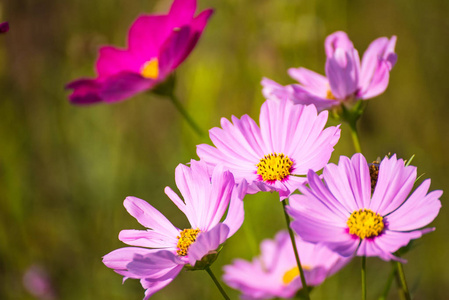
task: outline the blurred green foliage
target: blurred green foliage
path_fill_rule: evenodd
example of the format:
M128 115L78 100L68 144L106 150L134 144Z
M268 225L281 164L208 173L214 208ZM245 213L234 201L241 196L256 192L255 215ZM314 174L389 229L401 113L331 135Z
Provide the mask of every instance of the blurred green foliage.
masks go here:
M150 201L180 228L188 222L163 193L164 186L174 187L174 170L177 165L196 158L195 147L201 141L166 99L145 93L118 104L80 107L70 105L63 87L69 81L82 76L94 76L93 67L99 45L113 44L125 47L127 28L140 13L167 12L172 1L158 0L8 0L0 2L0 20L10 21L10 31L0 38L0 299L35 299L23 288L22 275L32 265L38 264L47 270L59 299L142 299L143 290L137 280L129 280L122 286L121 277L103 265L100 258L105 254L124 245L116 238L121 229L142 227L123 209L122 202L128 194ZM260 81L263 75L284 84L292 83L286 72L288 68L301 66L323 73L325 60L323 44L326 36L337 30L346 31L361 54L376 37L397 35L398 62L391 74L389 89L382 95L370 101L359 125L363 151L369 161L390 152L406 159L416 153L413 164L418 166L418 172L432 178L432 189L447 189L449 160L448 110L449 30L449 2L442 0L421 1L409 0L350 1L312 0L234 0L210 1L200 0L200 8L212 7L217 9L195 50L177 72L177 95L204 129L219 126L220 118L248 114L257 120L260 106L263 102ZM449 273L447 269L449 220L443 195L443 209L433 225L438 229L415 242L416 247L404 257L409 260L405 270L414 299L446 299ZM281 207L275 194L259 194L245 198L246 219L242 230L227 242L222 253L212 268L219 277L222 273L221 267L238 257L249 259L259 252L248 245L245 227L253 227L255 241L273 237L277 231L285 227ZM222 299L205 272L181 272L180 277L151 299ZM359 260L355 259L350 265L312 292L313 299L352 299L360 297ZM390 264L377 259L368 259L368 299L377 298L390 271ZM335 163L340 155L353 155L348 126L342 125L342 137L332 158ZM393 286L389 299L397 299L397 293ZM227 288L233 300L238 293Z

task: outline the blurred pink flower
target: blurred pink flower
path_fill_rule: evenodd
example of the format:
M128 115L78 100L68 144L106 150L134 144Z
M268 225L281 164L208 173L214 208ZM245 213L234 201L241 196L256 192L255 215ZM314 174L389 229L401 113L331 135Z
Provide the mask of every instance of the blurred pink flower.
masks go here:
M343 103L360 99L368 99L376 96L384 92L388 85L390 72L397 60L397 56L394 52L396 41L396 35L389 39L385 37L378 38L371 43L364 53L361 64L358 52L354 47L346 33L339 31L328 36L325 42L326 62L325 69L326 77L305 68L292 68L288 70L289 75L300 83L283 86L267 78L262 79L263 93L267 98L281 99L288 98L298 104L315 104L319 111L337 106Z
M274 240L264 240L261 244L261 255L255 258L250 262L240 259L234 260L232 264L224 267L224 274L223 279L225 283L234 288L241 291L241 298L250 300L261 299L286 298L292 298L302 287L298 269L289 235L286 231L281 231L276 236ZM322 245L305 242L300 237L296 236L296 243L300 251L300 258L308 286L315 286L320 284L328 277L335 273L350 261L351 257L347 258L341 256Z
M339 126L325 127L328 117L328 111L318 114L315 106L294 105L288 100L268 100L262 105L259 119L260 127L247 115L242 116L240 120L232 115L232 123L224 118L220 119L222 128L213 128L209 131L210 137L215 147L203 144L197 146L197 155L210 166L222 165L233 173L237 184L244 180L249 184L247 193L255 193L259 191L278 191L282 200L287 197L300 185L306 181L305 176L310 168L317 171L323 168L328 162L336 144L341 136Z
M185 265L199 269L212 263L215 259L221 244L235 233L241 225L244 217L243 204L243 199L245 184L237 188L231 173L219 167L215 168L211 175L205 163L191 160L191 168L181 164L176 168L175 177L177 187L184 197L184 201L170 188L166 186L165 193L186 216L190 223L190 228L182 230L176 227L158 211L145 201L134 197L126 197L124 205L128 211L139 223L148 228L147 230L124 230L120 232L119 239L126 244L139 247L129 247L117 249L104 256L103 263L125 277L124 279L131 278L140 279L142 286L146 289L145 300L171 282ZM227 209L226 220L221 221Z
M342 155L338 165L330 164L325 167L323 172L324 184L317 174L310 170L308 176L309 187L303 186L298 189L304 195L293 195L289 198L290 204L288 211L294 219L291 226L304 240L315 243L320 242L344 256L349 256L354 254L358 256L377 256L384 260L402 260L392 254L400 248L407 245L411 239L416 239L429 232L435 228L422 228L432 222L439 212L441 205L440 198L442 194L441 190L428 192L430 185L430 179L426 180L411 194L416 178L416 166L404 166L404 161L393 156L384 158L377 169L375 165L370 168L363 155L357 153L350 159Z
M52 300L56 299L56 295L50 278L48 274L44 268L38 265L33 265L28 268L23 276L23 284L27 291L32 295L38 299L43 300Z
M141 15L131 26L128 36L128 49L121 49L111 46L103 46L100 50L96 64L97 78L93 79L81 78L67 84L66 89L73 89L73 93L69 97L71 102L77 104L88 104L100 102L114 102L126 99L140 92L151 89L163 81L184 61L195 46L201 35L213 11L209 9L202 12L195 18L194 14L196 9L196 0L174 0L168 15Z
M9 31L9 23L7 22L3 22L1 23L0 24L0 33L5 33Z

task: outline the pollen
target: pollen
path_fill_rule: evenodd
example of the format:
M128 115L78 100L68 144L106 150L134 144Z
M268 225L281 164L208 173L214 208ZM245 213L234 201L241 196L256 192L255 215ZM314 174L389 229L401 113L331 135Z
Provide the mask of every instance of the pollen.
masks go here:
M369 209L362 209L353 212L348 219L347 224L349 228L349 233L353 235L357 235L359 238L363 239L377 236L383 231L384 227L383 217Z
M299 270L297 266L294 267L286 271L283 276L282 281L285 285L287 285L296 278L300 275L300 274ZM312 269L308 266L303 266L301 263L303 271L304 270L309 270Z
M177 254L180 256L186 256L188 252L188 250L191 244L193 244L196 240L197 236L200 232L200 230L198 229L185 229L180 232L180 236L177 236L178 240L177 247Z
M273 153L264 156L257 165L257 174L261 176L263 181L271 181L282 180L289 175L292 168L293 164L292 160L287 156L281 153L280 154Z
M159 74L159 70L158 59L156 58L154 58L150 60L146 62L145 62L141 68L141 75L146 78L150 79L154 79L158 78Z

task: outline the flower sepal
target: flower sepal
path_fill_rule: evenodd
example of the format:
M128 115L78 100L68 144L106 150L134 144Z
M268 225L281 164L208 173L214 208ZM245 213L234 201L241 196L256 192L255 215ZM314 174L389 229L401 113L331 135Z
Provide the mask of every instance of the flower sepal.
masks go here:
M183 267L189 271L204 270L211 266L212 264L217 258L219 254L223 247L221 244L217 250L209 251L208 254L203 257L200 261L196 261L194 266L187 264Z
M153 94L170 97L174 92L174 90L176 82L176 77L174 73L173 73L167 77L167 79L157 85L151 90L149 92Z
M309 299L309 296L308 296L313 289L313 287L312 286L308 286L308 293L305 292L304 288L301 288L296 294L294 298L295 299Z
M348 122L346 123L351 124L355 124L362 115L367 104L365 101L360 101L353 99L354 100L349 100L336 107L335 107L330 110L331 114L330 114L335 120Z

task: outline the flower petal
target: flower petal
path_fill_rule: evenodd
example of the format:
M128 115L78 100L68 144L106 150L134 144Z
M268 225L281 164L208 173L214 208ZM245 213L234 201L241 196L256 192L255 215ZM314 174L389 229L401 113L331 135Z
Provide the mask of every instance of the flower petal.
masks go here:
M300 67L302 68L290 68L287 73L294 79L298 81L307 91L318 96L326 97L327 93L329 89L329 83L328 79L324 76L308 69Z
M340 48L341 49L345 51L349 51L353 49L354 48L353 44L345 32L341 31L338 31L328 36L325 41L325 51L326 55L328 58L333 57L334 54L336 50Z
M403 204L396 210L386 217L386 221L390 230L397 231L409 231L424 227L434 220L438 214L441 207L441 202L439 199L442 194L442 190L433 191L427 194L430 184L430 179L428 179L423 182Z
M166 217L153 207L147 202L141 199L134 197L127 197L124 201L124 205L128 212L142 225L148 228L150 228L165 235L170 236L176 237L178 235L179 231Z
M229 227L222 223L218 223L215 227L208 231L200 233L197 238L195 242L190 246L188 253L188 258L190 265L194 266L196 262L200 260L211 251L217 250L220 244L224 243L228 237L229 233Z
M397 209L406 199L413 187L416 176L416 167L410 166L405 167L403 159L397 159L395 154L391 158L385 157L380 164L379 169L379 173L377 183L373 193L371 203L369 208L374 211L384 216Z
M327 77L328 77L331 90L333 95L338 99L343 100L354 95L358 88L359 73L360 67L360 59L357 50L353 49L352 51L345 51L341 48L337 48L333 56L327 59L325 68Z

